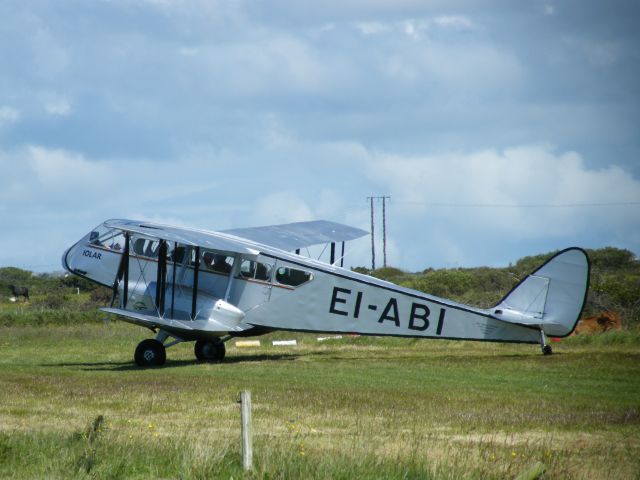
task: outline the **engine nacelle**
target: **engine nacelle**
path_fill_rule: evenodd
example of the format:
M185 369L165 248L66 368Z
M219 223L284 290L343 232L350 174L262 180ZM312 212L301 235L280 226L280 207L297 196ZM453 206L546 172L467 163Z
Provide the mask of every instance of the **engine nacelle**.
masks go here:
M245 316L244 312L235 306L219 298L215 303L212 311L208 319L217 323L234 327L241 323Z

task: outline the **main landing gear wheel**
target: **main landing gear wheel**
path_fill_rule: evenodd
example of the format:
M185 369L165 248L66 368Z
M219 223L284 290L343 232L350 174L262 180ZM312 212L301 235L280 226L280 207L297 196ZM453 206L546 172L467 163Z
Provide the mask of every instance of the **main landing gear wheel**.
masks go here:
M542 351L543 355L550 355L553 353L552 348L550 345L545 345L542 347Z
M196 358L200 361L209 363L222 361L226 353L225 344L218 338L214 339L200 340L195 341L194 351Z
M166 351L164 346L160 341L153 339L146 339L139 343L135 351L134 357L136 365L143 367L156 366L160 366L164 364L166 360Z

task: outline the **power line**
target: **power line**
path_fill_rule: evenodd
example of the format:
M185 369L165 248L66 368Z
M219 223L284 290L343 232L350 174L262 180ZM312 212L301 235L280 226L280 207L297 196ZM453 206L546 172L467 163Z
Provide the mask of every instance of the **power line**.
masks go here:
M575 208L606 207L629 206L635 206L640 205L640 202L620 202L586 203L547 204L492 204L470 203L444 203L430 202L404 201L395 201L394 204L399 205L415 205L435 207L468 208Z

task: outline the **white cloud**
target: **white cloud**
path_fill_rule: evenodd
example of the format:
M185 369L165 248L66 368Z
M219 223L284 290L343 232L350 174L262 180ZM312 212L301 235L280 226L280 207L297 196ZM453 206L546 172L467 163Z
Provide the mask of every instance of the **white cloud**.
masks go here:
M618 166L596 169L588 167L581 156L574 152L559 152L547 145L524 145L508 149L412 156L382 152L372 153L365 164L369 177L377 187L376 191L391 195L387 210L389 225L389 239L400 247L391 251L389 263L403 268L420 269L429 266L503 265L520 257L575 245L592 248L607 245L637 249L638 239L637 204L640 200L640 181ZM380 247L380 222L377 226L378 256Z
M597 68L611 67L617 63L622 53L622 46L617 42L591 38L584 36L568 36L563 38L563 42L567 47L567 55L577 55L585 59L590 66Z
M194 57L199 54L199 49L194 47L182 47L178 49L179 54L183 56L190 57Z
M89 161L83 155L63 150L50 149L39 146L30 146L11 151L0 151L0 165L4 174L0 177L0 201L7 207L19 206L25 208L36 205L48 208L68 208L72 205L79 205L79 202L102 202L102 195L109 190L115 177L112 167L106 163Z
M121 0L92 3L74 11L78 21L68 22L68 9L55 2L10 2L1 7L2 47L4 97L0 101L1 170L0 209L16 211L31 224L34 210L49 215L121 216L139 215L217 228L325 217L367 228L366 195L392 193L391 238L407 266L424 264L405 255L413 243L445 253L452 263L469 250L462 237L480 237L478 249L504 242L507 225L520 240L546 231L610 245L605 233L626 235L624 245L638 246L638 233L630 231L630 209L451 209L423 207L429 191L443 202L537 203L531 182L537 182L537 194L550 202L576 202L602 196L603 188L636 194L637 182L617 166L598 170L590 165L626 164L637 177L637 90L632 59L639 34L621 8L602 9L588 2L580 16L566 16L554 0L544 0L533 5L500 3L480 10L469 2L427 2L415 0L331 1L327 4L209 0ZM499 148L544 141L579 151L582 156L542 147ZM72 122L38 118L46 114L75 116ZM403 176L393 170L393 162L415 174ZM385 175L362 174L371 163ZM461 171L466 177L451 183Z
M591 228L615 228L628 229L629 213L626 209L588 208L576 205L640 201L640 182L617 166L599 170L588 169L580 155L574 152L556 153L550 146L520 146L502 151L488 150L470 154L450 154L438 156L408 157L384 154L376 155L369 169L371 177L387 187L393 198L393 205L401 205L405 216L416 217L427 214L446 219L454 228L470 232L490 230L493 235L507 234L519 238L536 238L552 236L569 236L587 232ZM452 205L465 208L447 208Z
M448 44L437 42L429 42L428 44L394 51L383 59L380 67L385 74L398 81L421 84L437 82L440 86L448 89L452 98L459 95L465 95L470 92L497 91L503 92L505 88L511 88L519 84L524 76L523 69L518 58L508 51L487 43Z
M293 142L272 153L276 156L317 151L311 163L277 165L271 156L264 159L269 177L242 167L242 160L211 152L168 162L105 160L97 162L77 153L34 146L10 153L0 152L3 176L0 180L0 213L10 214L16 208L32 222L41 222L44 213L69 225L75 222L69 216L78 215L76 229L87 228L106 218L128 217L214 229L293 222L325 218L369 229L369 209L364 197L371 194L391 194L391 200L387 205L389 264L415 270L429 266L465 266L485 262L482 250L510 243L558 241L559 247L583 243L583 239L609 231L633 243L638 237L631 214L636 210L570 205L640 201L640 182L617 166L599 169L588 168L580 155L573 152L558 152L546 145L521 146L508 149L436 155L410 155L368 151L358 144L298 144ZM370 239L366 238L348 246L347 264L369 264ZM380 205L376 205L378 265L382 262ZM319 163L319 169L306 180L286 173L292 169L312 170ZM320 176L321 169L335 173L334 182ZM503 263L519 257L502 253ZM51 225L52 235L63 238L55 225ZM561 205L557 207L533 208L525 205ZM519 255L539 252L528 249ZM321 158L334 159L323 164Z
M198 57L198 61L205 66L206 87L217 95L225 91L225 97L241 97L243 101L250 95L284 95L288 97L302 93L310 93L315 94L332 91L349 83L353 68L350 62L339 55L328 55L305 40L292 35L280 35L272 33L265 37L259 34L255 37L225 45L212 45L202 49L202 55Z
M392 25L379 22L360 22L356 24L356 28L364 35L375 35L388 32L392 30L393 26Z
M333 23L328 23L323 25L315 31L319 34L321 33L330 32L335 30L336 29L336 25Z
M112 170L109 165L89 161L82 155L62 150L50 149L32 145L28 150L31 165L38 183L44 187L56 189L75 189L86 190L110 183L114 176Z
M0 109L0 126L16 123L21 117L20 111L14 108L6 106L2 106Z
M44 22L38 19L37 26L30 34L32 53L35 67L38 73L45 78L54 78L60 75L67 69L71 62L69 50L62 44L51 30L46 26Z
M416 40L422 37L423 34L427 27L427 25L425 22L413 20L406 20L403 25L403 33L408 36Z
M256 225L275 224L302 221L306 221L315 219L311 208L305 202L302 198L292 190L272 193L259 198L255 201L256 206L252 216L252 220Z
M316 218L336 219L343 216L344 208L344 200L342 197L341 193L330 188L323 188L319 193L318 197L315 203L314 213Z
M146 7L152 10L160 11L173 21L179 22L191 20L191 24L187 28L191 28L199 22L203 21L210 26L212 22L228 22L239 16L243 16L241 10L244 2L238 1L214 0L143 0L142 2L138 0L119 0L120 4L128 4L129 8L135 8Z
M468 29L472 29L474 25L473 21L467 17L458 15L445 15L443 16L438 16L433 20L435 24L441 27L457 29L462 30Z
M45 110L48 114L58 116L68 116L71 112L71 106L69 102L64 98L55 98L50 100L45 103Z
M423 91L428 84L430 93L435 91L434 87L446 91L449 98L465 97L474 92L499 92L501 97L505 99L505 89L520 86L525 76L525 64L513 49L498 44L485 36L469 16L458 15L443 15L427 18L411 18L395 22L373 22L359 23L354 25L361 34L372 37L388 34L395 38L370 39L377 44L374 55L363 55L356 60L357 72L376 70L382 75L373 76L373 85L378 84L386 77L393 82L394 91L399 90L398 82L411 84ZM469 30L476 32L473 36L460 34Z
M612 42L595 42L585 46L584 51L587 58L594 67L608 67L616 63L620 55L620 46Z
M263 136L265 146L269 149L281 149L290 148L294 145L295 141L292 134L281 122L275 115L268 115L266 121L266 125Z
M436 27L454 30L469 30L475 28L475 24L470 18L459 15L442 15L429 18L409 18L399 22L381 22L377 21L359 22L355 24L356 29L363 35L367 36L372 35L377 35L389 33L399 33L407 36L415 40L423 38L432 27Z

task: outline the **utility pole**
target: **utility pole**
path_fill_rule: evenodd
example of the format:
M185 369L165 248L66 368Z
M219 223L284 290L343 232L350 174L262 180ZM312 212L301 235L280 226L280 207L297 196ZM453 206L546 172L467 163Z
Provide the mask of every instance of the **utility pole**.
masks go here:
M383 215L383 267L387 266L386 243L386 199L390 199L390 197L388 196L382 196L382 203L383 211L382 209Z
M383 234L383 266L386 267L387 265L386 250L386 199L390 199L390 196L371 196L366 199L370 201L371 221L371 238L372 260L372 270L375 270L375 241L374 230L375 226L374 217L374 200L382 200Z
M372 260L372 270L375 270L375 251L374 228L374 198L377 198L372 196L371 197L367 197L370 201L371 224L371 238Z

